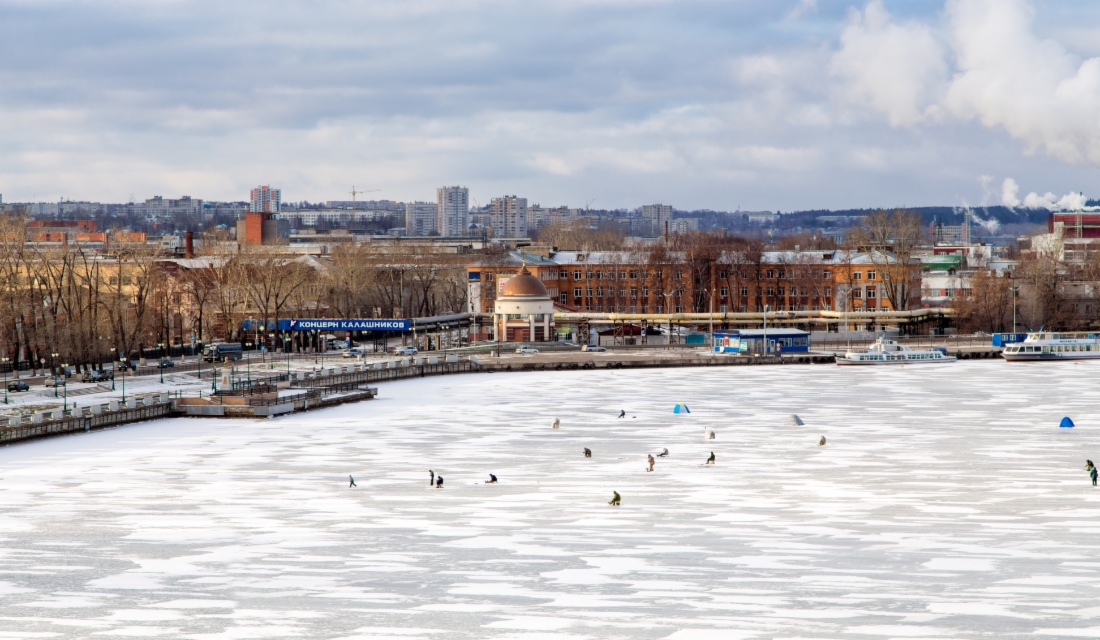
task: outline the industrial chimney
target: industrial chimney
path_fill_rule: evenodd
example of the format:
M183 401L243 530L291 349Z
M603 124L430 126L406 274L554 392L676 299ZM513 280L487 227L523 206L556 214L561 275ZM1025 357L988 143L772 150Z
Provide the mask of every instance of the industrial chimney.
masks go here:
M188 230L185 234L185 258L190 259L194 257L194 247L193 232Z

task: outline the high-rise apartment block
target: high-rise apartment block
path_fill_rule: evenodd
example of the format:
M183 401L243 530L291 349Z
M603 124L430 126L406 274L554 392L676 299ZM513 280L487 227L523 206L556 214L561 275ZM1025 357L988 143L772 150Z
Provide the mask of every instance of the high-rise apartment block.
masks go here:
M413 236L425 236L432 235L438 232L438 208L437 203L425 202L406 203L406 235Z
M260 213L278 213L281 208L281 189L273 189L269 186L259 186L251 190L250 195L250 204L249 211Z
M527 219L527 199L513 195L494 198L490 203L490 224L494 237L518 238L526 237L528 232Z
M641 222L639 230L644 237L657 237L670 232L669 225L672 218L672 206L659 204L644 205L641 210Z
M467 234L469 223L469 191L467 187L454 186L437 188L437 218L436 231L442 236L463 236Z

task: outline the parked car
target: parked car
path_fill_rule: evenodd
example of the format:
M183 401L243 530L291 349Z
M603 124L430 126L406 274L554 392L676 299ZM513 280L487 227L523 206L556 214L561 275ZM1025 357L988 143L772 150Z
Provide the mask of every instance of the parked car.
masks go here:
M89 383L95 383L107 381L113 379L113 373L106 370L90 370L83 373L82 382Z
M342 356L346 358L359 357L364 355L364 350L359 347L353 347L343 351Z
M8 383L7 388L8 392L20 392L29 391L29 385L25 382L19 380L17 381L12 381Z
M334 340L329 343L330 348L337 350L348 349L350 346L349 342L344 340Z
M527 346L521 346L515 350L516 353L521 354L538 354L540 350Z
M115 363L115 370L118 371L136 371L138 367L138 363L134 361L121 360Z
M158 361L157 368L160 369L165 369L175 367L176 365L175 361L168 358L163 358Z
M394 352L397 355L416 355L418 352L418 348L411 346L403 346L395 349Z
M606 348L602 346L596 345L583 345L581 350L587 352L606 352Z
M44 379L44 386L48 387L52 387L63 386L66 384L66 379L62 376L51 376Z

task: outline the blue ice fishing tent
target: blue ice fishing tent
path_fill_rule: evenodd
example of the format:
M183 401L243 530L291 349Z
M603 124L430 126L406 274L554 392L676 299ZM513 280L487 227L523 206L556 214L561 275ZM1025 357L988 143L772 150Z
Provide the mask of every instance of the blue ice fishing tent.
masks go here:
M673 413L678 414L684 413L686 414L690 413L688 406L684 403L677 403L674 408Z
M1072 428L1075 426L1072 420L1068 417L1063 417L1059 425L1060 428Z

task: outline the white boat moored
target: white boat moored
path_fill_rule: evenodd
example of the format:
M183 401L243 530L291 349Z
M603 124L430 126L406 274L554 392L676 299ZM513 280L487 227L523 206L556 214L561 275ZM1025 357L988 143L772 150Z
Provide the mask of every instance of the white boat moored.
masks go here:
M838 356L835 361L839 365L886 365L927 364L953 362L958 359L954 356L950 356L940 349L915 350L893 341L880 338L865 351L849 351L843 356Z

